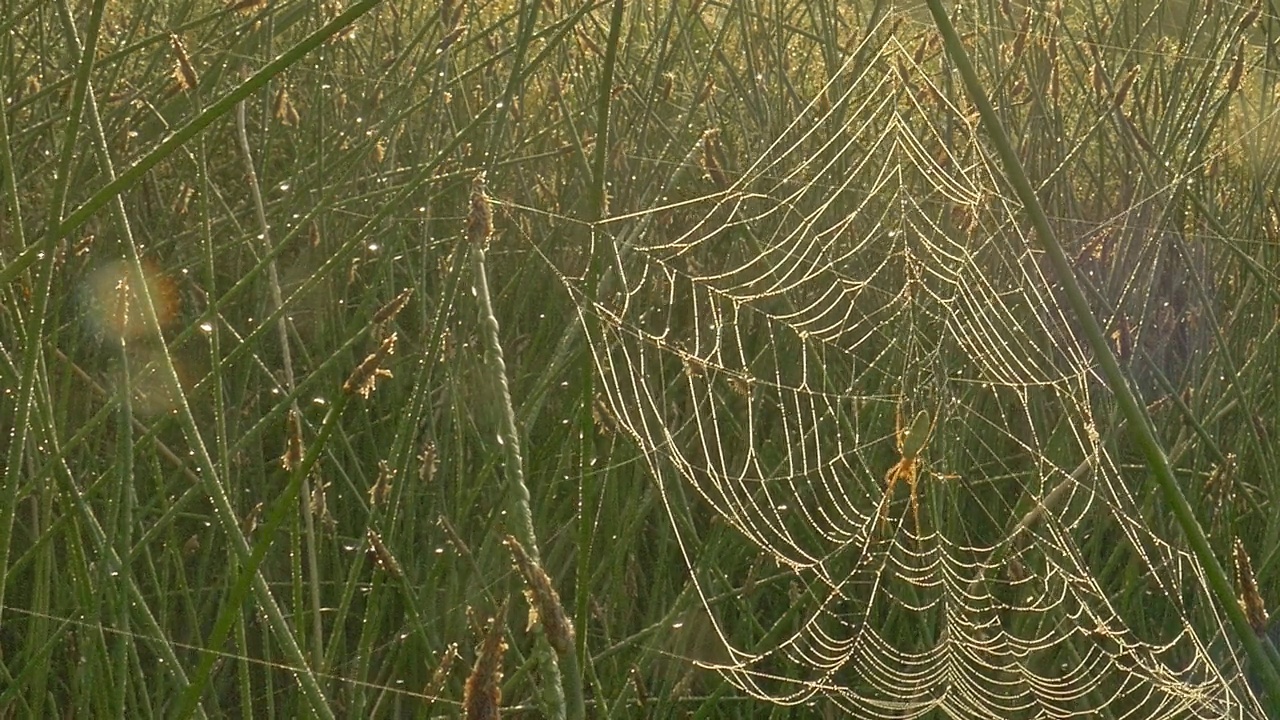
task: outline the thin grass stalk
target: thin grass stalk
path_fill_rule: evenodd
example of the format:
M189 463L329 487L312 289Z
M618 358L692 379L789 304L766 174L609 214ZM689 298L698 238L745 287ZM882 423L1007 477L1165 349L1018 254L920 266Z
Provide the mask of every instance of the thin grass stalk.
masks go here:
M316 437L299 464L292 472L289 482L274 505L266 521L259 531L249 557L242 560L240 573L235 584L228 593L222 608L206 641L207 647L221 647L236 618L241 617L238 609L249 592L252 579L260 577L257 571L271 544L273 536L278 532L298 496L302 478L310 473L344 409L349 395L345 393L338 393L330 408ZM211 652L204 654L193 678L193 683L180 700L175 717L184 717L190 708L196 703L216 659L216 654ZM317 714L331 718L335 717L327 704Z
M16 568L10 568L9 556L21 477L15 458L20 462L26 442L26 427L20 423L15 426L18 431L10 436L10 446L6 455L9 462L4 488L0 492L0 615L3 615L6 580L10 573L16 573ZM0 174L7 190L4 194L6 209L18 247L25 247L21 206L17 193L18 186L11 150L7 112L0 112ZM27 407L34 389L38 358L35 354L40 344L36 341L28 343L23 356L23 370L19 382L20 411ZM27 665L16 680L4 679L9 689L5 694L18 694L17 702L26 702L16 688L43 684L48 671L48 663L37 662ZM8 57L12 50L13 34L4 32L3 39L4 56ZM47 298L37 295L35 310L42 319ZM50 276L51 262L41 265L45 277ZM36 642L37 636L32 632L31 642ZM22 314L18 312L18 322L22 324ZM28 675L38 676L30 681L26 680ZM7 701L0 694L0 705ZM41 557L47 560L49 553L45 552ZM37 285L44 286L45 281L37 281ZM33 319L29 326L37 327ZM13 697L6 702L16 702ZM32 619L27 618L28 627ZM42 657L38 652L34 657Z
M1175 477L1168 458L1155 435L1151 418L1128 384L1116 358L1094 316L1073 271L1070 259L1057 239L1031 182L1023 169L1014 147L989 99L941 0L928 0L929 9L944 40L948 55L963 77L969 96L978 108L985 128L1002 159L1006 175L1033 221L1041 245L1050 259L1057 277L1112 390L1132 433L1204 572L1215 598L1231 622L1255 670L1262 680L1272 712L1280 718L1280 674L1237 600L1230 580L1215 555Z
M31 279L32 307L27 315L26 334L13 426L7 457L4 493L0 497L0 570L7 568L20 475L30 431L32 407L42 359L44 323L51 291L55 252L48 252ZM63 152L60 158L45 227L52 228L60 221L70 180L70 170L75 154L76 139L90 83L105 0L97 0L90 9L88 41L80 51L80 57L63 139ZM6 126L4 134L6 149L6 174L12 178L9 192L15 220L20 218L16 186L8 143L9 134ZM34 248L53 245L47 229L45 236L25 249L22 254L31 254L31 263L40 257ZM0 618L3 610L7 573L0 571ZM64 2L58 6L65 20L71 15ZM18 276L22 270L16 270L4 281L6 285Z
M272 251L270 231L247 130L245 102L236 105L236 124L239 147L245 162L249 189L253 202L261 241L267 255L272 257L267 266L272 311L281 312L284 305L277 266ZM322 668L324 653L320 590L320 579L314 519L309 509L311 494L309 479L303 476L299 496L306 558L310 580L308 586L311 609L312 661L315 668ZM276 325L282 360L285 391L291 395L290 410L297 417L302 416L295 394L296 386L286 316L280 313Z
M215 515L242 563L251 558L251 549L242 531L224 485L204 443L165 343L157 314L145 282L141 282L136 297L146 334L160 342L162 377L176 401L176 417L200 467L202 484L215 509ZM290 628L265 579L254 567L244 575L250 575L255 597L286 657L313 713L322 718L333 718L332 711ZM110 194L105 201L110 202L134 278L146 278L139 249L133 238L130 222L120 194ZM93 96L89 93L85 110L91 136L102 172L109 178L108 187L114 186L117 180L104 131ZM197 697L203 684L198 678L187 691Z
M135 448L131 431L133 379L130 364L127 342L122 336L117 344L122 375L119 391L118 419L119 429L115 496L111 506L108 528L112 530L117 552L125 561L110 568L111 572L103 572L103 580L110 582L110 590L101 595L114 599L113 617L114 645L112 656L113 671L123 673L116 684L115 706L122 715L129 712L126 699L127 677L126 658L133 635L129 629L128 602L121 587L133 581L132 564L128 561L133 524L132 510ZM128 293L130 288L124 286L122 293Z
M579 469L578 473L579 517L574 617L578 628L588 628L592 555L595 531L595 518L588 509L596 505L593 489L598 485L594 480L594 436L592 409L595 398L593 356L590 352L582 354L580 376L581 389L579 407ZM609 32L601 75L597 88L596 135L592 164L588 233L603 232L597 223L608 214L607 181L607 160L612 143L610 119L614 94L613 86L622 26L626 4L623 0L615 0L610 15ZM592 259L588 277L587 299L596 299L603 258L597 252ZM575 639L575 646L570 653L575 662L587 663L586 632L579 631ZM580 717L581 708L575 708L578 712L574 717ZM593 330L584 326L589 336ZM580 683L580 675L572 679Z
M469 246L475 292L479 309L480 334L485 350L485 366L499 402L499 439L507 485L507 492L514 521L513 533L534 563L541 564L536 534L533 524L529 491L524 478L521 442L509 389L499 327L488 286L485 253L485 246L492 232L491 212L485 188L484 175L480 173L473 182L471 196L471 213L467 224L466 241ZM566 719L566 702L562 677L556 654L543 633L538 631L536 656L543 670L542 699L547 716L560 720ZM575 705L580 706L581 697L575 699Z

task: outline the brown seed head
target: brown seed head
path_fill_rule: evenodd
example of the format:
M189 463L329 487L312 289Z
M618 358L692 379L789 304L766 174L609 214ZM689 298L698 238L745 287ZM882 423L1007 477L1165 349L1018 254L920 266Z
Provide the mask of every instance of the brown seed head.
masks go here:
M393 354L398 334L393 333L385 339L377 350L368 356L352 373L344 383L342 387L343 392L347 394L359 393L362 397L367 398L375 388L376 380L381 377L392 377L391 372L381 367L381 363L389 356Z
M438 452L436 442L427 440L418 456L419 466L418 472L420 481L424 483L430 483L434 476L438 468Z
M702 89L694 102L694 107L701 105L711 98L715 91L716 87L716 83L714 77L708 75Z
M549 578L539 564L528 555L520 543L512 536L508 535L505 542L512 553L517 568L526 582L525 594L530 604L529 627L540 623L544 633L552 647L562 656L574 651L574 629Z
M488 630L480 649L475 663L464 685L463 706L463 715L466 720L496 720L500 717L502 666L503 655L506 649L505 636L505 605L490 621Z
M368 541L376 563L379 568L398 579L402 577L402 570L397 561L382 541L379 534L373 529L369 528L366 535Z
M392 478L394 473L387 460L379 460L378 464L379 468L378 477L368 491L371 506L385 505L389 501L392 489Z
M303 455L303 446L301 425L298 410L290 409L287 418L287 441L285 454L281 458L282 468L287 472L291 472L300 465Z
M1114 97L1114 105L1118 107L1122 106L1140 70L1140 66L1135 65L1124 75L1117 85Z
M1252 629L1260 635L1264 634L1267 630L1269 620L1264 601L1261 597L1246 549L1240 539L1236 538L1234 545L1234 552L1236 579L1240 589L1240 602Z
M194 88L198 85L198 78L182 41L180 37L170 31L169 36L171 47L177 62L174 73L174 77L180 90L186 90Z
M1260 15L1262 6L1261 0L1256 0L1249 11L1242 17L1238 32L1243 32L1251 28L1253 24L1257 21Z
M466 231L468 240L474 245L485 246L493 231L491 206L486 191L486 181L484 172L480 172L473 178L470 196L470 209Z
M1239 88L1243 73L1245 57L1245 47L1242 40L1238 45L1233 64L1228 77L1227 88L1228 94L1233 93Z
M726 188L729 184L727 178L719 161L720 146L719 139L720 129L710 129L704 132L702 140L702 163L705 175L717 188Z
M373 317L372 324L377 325L387 323L393 320L396 316L407 304L413 293L413 288L409 287L402 291L394 298L377 311Z
M278 122L287 127L296 127L300 121L300 117L292 102L285 86L281 85L277 91L273 101L273 115Z

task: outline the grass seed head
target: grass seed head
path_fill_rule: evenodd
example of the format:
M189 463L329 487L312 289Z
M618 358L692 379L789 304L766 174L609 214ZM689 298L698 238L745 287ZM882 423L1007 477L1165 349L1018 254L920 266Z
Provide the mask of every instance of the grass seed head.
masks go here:
M463 706L463 715L466 720L497 720L500 716L501 696L502 662L506 648L505 635L505 615L506 609L505 605L490 621L488 630L479 650L475 663L464 685Z
M316 482L312 487L309 503L309 510L313 517L319 520L330 533L336 532L336 520L328 510L326 490L328 484L323 482Z
M391 333L382 343L376 351L368 356L352 373L344 383L342 387L343 392L347 394L358 394L367 399L375 388L377 379L383 377L392 377L392 373L388 370L381 367L381 363L389 356L393 354L397 338L397 333Z
M719 160L720 149L719 137L720 131L716 129L709 129L703 133L701 159L705 177L711 181L717 188L727 188L729 183Z
M368 491L371 506L385 505L389 501L392 489L392 485L391 480L394 474L392 469L386 460L379 460L378 464L379 468L378 477Z
M452 29L444 35L437 45L436 52L443 52L456 43L468 30L468 26L464 25L460 25Z
M195 88L198 84L198 78L189 56L181 39L177 34L170 32L169 37L171 47L176 59L176 66L174 72L174 77L180 90L187 90Z
M1240 539L1236 538L1234 545L1234 554L1236 577L1240 590L1240 602L1251 628L1260 636L1266 633L1269 624L1269 620L1264 601L1257 586L1256 580L1247 551Z
M1255 0L1249 11L1242 17L1238 31L1240 34L1250 29L1260 16L1262 5L1262 0Z
M303 455L303 446L301 425L298 410L290 409L287 418L287 435L286 450L281 459L282 468L287 472L291 472L300 465Z
M674 87L674 83L675 77L673 73L669 72L665 72L661 77L659 93L661 102L665 103L670 100Z
M1232 94L1239 88L1243 73L1245 61L1245 45L1242 40L1238 45L1233 64L1228 77L1227 86L1227 93Z
M699 94L694 101L694 107L700 106L709 100L716 90L716 83L714 77L708 75L705 80L703 87Z
M450 643L446 649L430 680L424 689L423 694L427 703L433 703L440 695L448 678L454 662L459 656L457 643Z
M418 456L419 466L419 480L426 485L432 481L438 468L438 452L436 442L427 440Z
M241 522L241 532L247 537L251 536L257 527L264 508L263 502L258 502L250 511Z
M297 127L300 122L300 115L293 104L285 86L281 85L277 91L273 101L273 115L278 122L287 127Z
M394 298L377 311L373 317L372 322L375 326L391 322L397 315L407 304L413 293L413 288L409 287L402 291Z
M369 527L366 534L375 563L381 569L393 577L398 579L403 576L401 567L392 554L382 541L379 534L373 529Z
M492 216L492 211L486 190L485 172L480 172L474 177L472 182L469 202L470 208L466 230L468 240L474 245L485 247L493 231Z
M1117 108L1123 105L1140 69L1140 65L1135 65L1122 77L1116 87L1114 98L1114 104Z
M522 545L512 536L508 535L505 542L512 553L517 568L526 582L525 594L530 604L529 625L541 624L545 635L553 648L562 656L574 651L574 629L548 576L539 564L527 554Z

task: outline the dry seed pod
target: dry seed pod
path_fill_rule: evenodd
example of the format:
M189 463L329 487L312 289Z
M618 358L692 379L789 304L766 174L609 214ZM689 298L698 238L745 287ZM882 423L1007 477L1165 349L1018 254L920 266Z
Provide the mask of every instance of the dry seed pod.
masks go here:
M300 116L289 95L286 88L282 85L277 92L273 104L273 115L278 122L287 127L297 127L300 122Z
M261 501L255 505L241 522L241 531L247 537L252 535L258 525L264 506Z
M720 148L719 141L719 129L710 129L704 132L702 140L702 151L701 158L705 176L718 188L726 188L729 183L718 158Z
M1236 538L1234 545L1234 553L1236 577L1241 592L1240 601L1252 629L1260 635L1264 634L1267 630L1269 620L1265 605L1258 588L1250 559L1244 546L1240 539Z
M290 409L287 418L287 439L286 450L281 459L282 468L287 472L291 472L300 465L303 455L302 431L299 413L296 409Z
M666 72L662 74L659 92L660 101L664 103L670 100L674 86L674 74L670 72Z
M373 317L372 324L377 325L387 323L393 320L396 316L407 304L413 293L413 288L410 287L403 290L394 298L377 311Z
M468 30L468 26L461 25L452 29L445 35L442 38L437 45L436 52L443 52L447 50L459 40Z
M1100 60L1095 60L1090 73L1091 82L1092 86L1097 94L1102 95L1105 91L1106 81L1106 77Z
M331 533L336 530L336 521L327 508L327 499L326 495L327 483L320 482L316 482L312 489L309 504L309 510L314 518L319 519L326 529Z
M923 62L932 39L928 33L922 33L920 37L920 41L914 54L912 60L914 66L918 66Z
M459 656L457 643L449 643L440 662L432 674L431 679L423 692L424 699L429 703L433 703L440 696L452 668L453 663Z
M1124 75L1117 85L1114 97L1114 105L1118 107L1122 106L1133 84L1141 66L1135 65Z
M1020 59L1025 49L1031 23L1033 10L1028 9L1016 34L1013 44L1011 54L1011 62L1015 62Z
M187 90L195 88L198 84L198 78L182 41L180 37L170 31L169 36L171 47L176 57L177 62L174 73L174 77L180 90Z
M1227 94L1234 93L1239 87L1243 75L1245 56L1245 49L1244 42L1242 41L1237 45L1237 50L1231 70L1229 74L1227 85Z
M366 533L377 566L395 578L400 579L403 575L402 570L397 561L382 541L379 534L370 527Z
M616 418L610 409L604 396L598 394L593 398L592 409L592 415L594 423L598 431L602 434L610 437L618 435L619 426Z
M490 621L488 631L481 646L475 663L465 683L463 699L463 715L466 720L496 720L500 717L502 666L503 655L506 649L505 635L505 617L506 609L505 604Z
M438 468L438 452L436 443L433 441L428 441L423 446L422 451L418 454L419 466L419 479L423 484L430 483L433 478Z
M343 392L347 394L359 393L363 397L367 399L374 389L378 378L383 377L392 377L392 372L379 366L389 355L393 354L398 334L392 332L382 343L376 351L368 356L352 373L344 383L342 387Z
M1238 32L1243 32L1249 29L1259 18L1262 4L1261 0L1256 0L1249 11L1242 17Z
M468 240L474 245L485 246L493 231L491 206L486 193L485 172L480 172L473 178L470 196L470 210L466 230Z
M716 88L715 78L709 75L706 78L703 88L695 99L694 104L695 107L703 104L712 96Z
M183 183L180 188L171 209L175 215L184 215L188 214L190 200L195 196L195 188L190 185Z
M525 581L526 587L525 593L530 605L529 626L540 623L551 646L562 656L572 652L574 648L574 629L549 578L539 564L528 555L520 543L513 536L507 535L506 544L511 551L518 569Z
M369 494L370 504L374 506L385 505L390 498L392 487L391 479L394 473L386 460L379 460L378 463L379 468L378 477L368 491Z

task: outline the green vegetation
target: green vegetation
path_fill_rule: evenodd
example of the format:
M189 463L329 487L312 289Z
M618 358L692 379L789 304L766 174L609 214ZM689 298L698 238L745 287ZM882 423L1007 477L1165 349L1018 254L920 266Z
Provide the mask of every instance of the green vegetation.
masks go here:
M622 2L313 0L133 2L34 0L3 4L0 87L0 717L491 717L860 717L1266 717L1269 642L1256 643L1280 594L1280 382L1280 130L1275 17L1260 2L965 2L946 43L928 8L868 0Z

